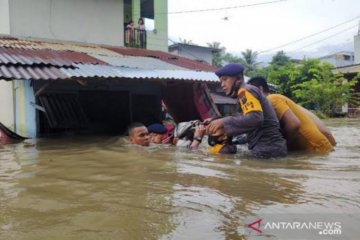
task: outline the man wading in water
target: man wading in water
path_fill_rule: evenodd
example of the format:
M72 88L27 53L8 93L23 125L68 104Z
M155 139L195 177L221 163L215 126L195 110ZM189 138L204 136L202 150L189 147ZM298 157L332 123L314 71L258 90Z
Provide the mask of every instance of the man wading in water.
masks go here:
M253 86L245 84L243 75L244 67L239 64L229 64L214 72L220 78L221 86L226 95L233 98L237 98L241 107L243 115L237 116L232 116L214 120L210 122L206 128L207 134L212 135L222 130L228 136L235 136L246 133L248 137L248 146L252 156L259 158L285 157L287 154L286 142L281 133L278 119L273 109L265 96L262 95L259 89Z

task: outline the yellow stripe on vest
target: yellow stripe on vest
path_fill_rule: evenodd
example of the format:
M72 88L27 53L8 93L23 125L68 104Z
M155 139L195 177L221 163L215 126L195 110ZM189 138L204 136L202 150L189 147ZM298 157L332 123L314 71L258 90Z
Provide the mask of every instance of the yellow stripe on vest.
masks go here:
M254 111L258 111L263 112L262 107L258 99L251 94L250 92L243 88L241 88L238 92L238 98L240 105L242 109L243 114L245 115L250 112Z

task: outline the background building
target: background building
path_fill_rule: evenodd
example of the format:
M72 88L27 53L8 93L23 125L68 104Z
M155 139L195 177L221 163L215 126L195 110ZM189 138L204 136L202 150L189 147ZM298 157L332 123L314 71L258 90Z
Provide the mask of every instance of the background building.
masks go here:
M167 7L167 0L104 0L100 1L96 0L68 0L64 1L54 0L0 0L0 33L14 36L40 38L47 39L73 41L86 43L105 44L115 46L124 46L125 27L131 18L135 23L135 28L140 17L146 18L148 22L152 22L153 28L151 31L147 31L147 49L167 51L168 40Z
M212 64L213 54L216 52L221 51L220 49L216 49L208 47L200 46L191 44L179 43L175 43L177 44L170 45L169 48L169 52L173 54L181 56L195 60L200 62L204 62L210 64Z
M354 52L351 52L343 51L337 53L325 56L319 58L319 60L323 62L327 62L331 64L335 67L341 67L350 65L354 64Z

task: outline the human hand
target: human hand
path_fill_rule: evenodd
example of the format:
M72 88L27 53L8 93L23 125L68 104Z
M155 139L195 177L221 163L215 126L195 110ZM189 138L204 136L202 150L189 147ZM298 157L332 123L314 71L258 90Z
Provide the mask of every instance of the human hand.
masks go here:
M212 121L207 125L206 129L206 133L209 135L212 135L219 131L221 128L222 130L224 126L223 119L217 119Z
M194 137L201 138L203 137L206 131L206 129L204 125L200 124L201 125L197 125L195 128Z

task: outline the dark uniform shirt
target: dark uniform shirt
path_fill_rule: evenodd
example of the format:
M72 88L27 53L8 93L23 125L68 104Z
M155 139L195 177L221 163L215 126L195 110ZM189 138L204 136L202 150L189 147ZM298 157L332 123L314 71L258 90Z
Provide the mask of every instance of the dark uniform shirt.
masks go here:
M240 134L247 133L248 139L248 148L250 149L253 156L261 158L282 157L287 155L286 141L283 137L280 131L280 125L276 115L268 100L261 93L259 89L253 86L244 84L238 91L238 100L244 115L227 117L224 118L224 127L225 131L228 136L235 136Z

